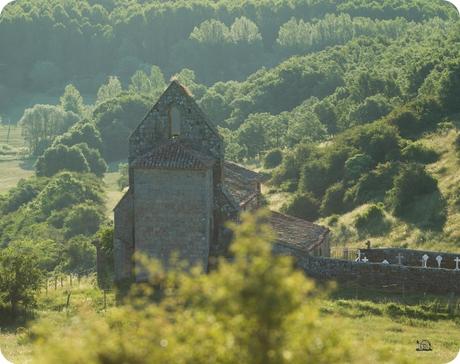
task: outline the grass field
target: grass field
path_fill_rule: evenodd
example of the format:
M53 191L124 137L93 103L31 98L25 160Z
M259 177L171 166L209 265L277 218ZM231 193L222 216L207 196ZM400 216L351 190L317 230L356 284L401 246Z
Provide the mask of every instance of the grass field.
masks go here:
M0 193L5 193L11 188L15 187L18 181L23 178L27 178L33 175L34 171L31 165L32 163L28 163L23 161L17 160L10 161L0 161Z
M460 347L460 313L456 310L449 314L447 308L448 298L439 296L424 297L417 295L403 297L399 295L363 290L348 287L339 289L328 298L324 298L320 303L321 315L337 320L337 328L343 331L345 336L359 346L359 352L375 352L385 349L389 350L400 358L408 359L421 364L440 364L447 363L455 357ZM84 282L78 288L74 280L74 287L70 289L68 281L64 287L56 289L50 288L47 296L43 291L40 297L38 316L54 322L62 322L79 309L83 303L99 309L103 309L103 294L94 287L94 283ZM19 333L22 329L18 327L0 332L0 347L7 358L16 364L28 363L31 359L32 345ZM416 352L416 340L430 340L433 350L429 352ZM64 308L69 288L72 292L69 309ZM113 295L108 295L107 307L113 306L114 301Z
M118 161L109 165L108 171L104 177L104 181L106 189L106 210L108 219L113 219L113 209L119 201L123 195L123 191L121 191L119 187L117 182L121 174L118 171Z
M24 146L24 140L21 134L21 129L19 126L13 125L9 126L4 124L0 124L0 144L7 144L11 146L16 148L20 148Z
M63 322L70 317L82 307L86 307L90 306L98 311L104 310L104 304L106 308L114 306L115 299L112 293L107 294L105 302L103 292L96 288L95 277L91 277L83 278L80 283L74 278L71 286L68 276L66 277L62 287L59 280L56 291L54 288L54 282L50 279L48 293L44 289L40 294L38 300L38 308L35 314L38 319L43 319L52 322ZM15 364L20 364L29 363L32 358L32 345L24 334L31 325L33 325L33 320L26 323L21 323L9 326L5 329L0 330L0 348L6 358ZM70 304L68 308L66 306L67 296L71 291Z

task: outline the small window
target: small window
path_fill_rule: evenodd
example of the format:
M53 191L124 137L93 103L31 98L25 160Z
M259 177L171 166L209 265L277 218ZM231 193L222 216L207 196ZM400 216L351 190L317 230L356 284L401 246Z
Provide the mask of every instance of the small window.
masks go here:
M180 111L176 106L172 106L169 111L169 119L170 137L172 138L176 137L180 135L181 123L181 115Z

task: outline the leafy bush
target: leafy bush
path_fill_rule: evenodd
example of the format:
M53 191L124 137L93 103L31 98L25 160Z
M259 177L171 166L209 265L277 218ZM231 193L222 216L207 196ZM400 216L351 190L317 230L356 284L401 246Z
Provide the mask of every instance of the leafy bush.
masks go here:
M90 176L83 176L66 172L56 175L40 193L35 200L34 204L45 216L49 216L54 211L64 209L71 206L89 201L98 204L103 203L101 182Z
M346 192L344 200L347 205L353 206L357 206L367 202L376 201L383 201L387 192L393 187L393 182L394 178L398 173L400 167L398 163L387 162L379 164L374 170L360 177L355 185Z
M395 177L393 189L389 193L389 201L394 210L395 214L398 216L403 216L410 208L412 203L416 201L420 196L432 193L438 191L437 180L427 172L423 166L416 164L410 164L402 168L398 176Z
M90 171L89 166L83 154L79 148L74 146L70 148L64 145L58 145L46 149L45 153L40 157L38 159L35 165L37 176L52 176L59 172L64 170L84 173Z
M92 149L96 149L102 153L102 141L100 133L98 129L92 123L88 122L79 122L72 127L65 133L54 140L54 145L62 144L69 147L73 146L77 144L86 143L88 147Z
M336 183L327 189L321 203L321 216L328 216L334 214L341 214L345 209L344 202L345 186L341 183Z
M0 201L0 210L3 214L7 214L15 211L24 205L32 201L45 187L48 182L48 178L30 178L28 179L22 179L18 182L17 186L9 190L5 197L3 201Z
M388 194L388 202L393 209L395 215L413 223L422 228L441 230L445 224L447 215L446 202L438 188L437 180L432 175L428 174L423 166L415 164L411 164L403 167L395 180L393 189Z
M80 276L89 274L95 272L96 264L96 249L89 238L81 235L79 235L70 239L65 246L64 252L66 259L64 267L63 266L64 271Z
M282 212L297 217L312 221L316 220L319 216L319 212L320 208L319 203L311 194L305 193L300 194L298 193L291 197L289 202L282 206Z
M114 268L113 235L114 230L112 226L102 226L96 235L96 246L98 253L98 259L100 259L100 264L97 265L97 274L98 286L103 289L108 289L112 287L114 278Z
M81 143L74 146L79 149L82 153L86 160L89 167L89 171L99 177L103 177L104 174L107 170L107 165L103 158L101 157L100 152L96 149L89 148L86 143Z
M357 154L345 161L345 176L349 179L353 180L359 178L363 174L369 171L372 167L374 163L371 157L365 154Z
M437 92L443 106L452 112L456 112L460 111L460 97L458 91L460 87L460 63L457 58L456 60L447 63L442 71L440 78Z
M305 160L308 160L313 152L314 148L311 144L306 144L302 143L297 146L292 152L288 152L283 156L283 160L281 165L276 168L273 173L272 182L276 185L280 185L285 181L292 182L296 185L300 178L300 170Z
M387 232L389 228L389 224L385 217L385 213L382 205L377 205L373 204L366 208L364 212L357 216L354 223L356 227L360 234L365 235L371 235L373 236L383 234Z
M418 137L423 133L429 131L434 130L444 112L438 101L430 97L422 97L415 100L396 110L389 115L387 119L390 124L397 127L401 136L405 138L414 139Z
M419 142L415 142L407 145L401 152L403 160L410 162L414 162L423 164L427 164L436 162L439 158L439 154L434 150L425 146Z
M264 167L268 169L270 169L274 168L278 166L282 163L283 155L282 151L279 149L275 149L268 152L267 153L264 158Z
M99 151L95 149L90 149L86 143L81 143L69 147L65 145L61 144L54 145L46 150L44 154L38 159L35 166L37 175L40 176L52 176L63 170L85 173L90 172L100 177L107 171L107 165L100 155Z
M65 231L66 237L73 237L77 235L91 235L96 233L104 219L103 215L99 208L93 204L84 203L72 207L71 211L67 215L64 221L63 227Z

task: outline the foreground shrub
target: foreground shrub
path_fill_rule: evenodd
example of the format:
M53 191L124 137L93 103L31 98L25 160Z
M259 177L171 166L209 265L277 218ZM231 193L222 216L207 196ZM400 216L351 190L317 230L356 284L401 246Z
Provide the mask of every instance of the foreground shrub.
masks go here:
M270 243L273 239L272 231L265 225L260 223L265 217L261 215L251 216L246 215L241 226L233 226L236 237L231 249L234 255L233 261L220 260L217 270L204 274L197 268L187 273L176 271L165 272L154 263L148 263L145 268L149 273L149 283L137 286L125 304L99 315L88 310L69 321L68 325L54 324L44 321L33 329L35 340L35 363L101 364L106 363L144 364L151 363L247 363L251 364L316 363L352 363L363 359L360 349L352 350L348 341L351 336L342 329L340 320L320 317L317 302L318 293L312 281L306 278L303 273L294 269L290 257L272 256ZM367 357L366 362L392 361L388 354L385 359L377 354L373 358ZM161 299L151 300L152 296L158 296L158 287L162 287Z

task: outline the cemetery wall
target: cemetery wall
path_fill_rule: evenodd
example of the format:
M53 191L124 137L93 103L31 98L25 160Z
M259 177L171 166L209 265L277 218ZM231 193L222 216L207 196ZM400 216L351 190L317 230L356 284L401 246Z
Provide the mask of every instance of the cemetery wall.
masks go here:
M451 269L437 268L424 268L392 264L370 263L365 263L307 255L285 247L283 253L291 255L295 258L297 266L303 270L310 277L320 280L333 280L341 283L348 282L352 282L364 287L404 292L435 293L441 294L450 293L460 294L460 271L456 271Z
M441 268L455 269L456 265L455 261L456 257L460 257L460 254L453 254L441 252L435 252L419 250L415 250L396 248L372 248L370 249L360 249L363 258L365 256L371 262L381 262L385 260L392 264L398 264L398 256L400 253L402 257L401 261L402 265L408 266L421 267L422 265L422 257L425 253L429 257L427 261L427 266L430 267L437 268L438 266L436 259L437 255L442 257Z
M408 291L424 293L452 293L460 294L460 272L446 269L410 267L390 264L370 263L362 263L321 257L305 256L296 263L311 277L322 280L334 280L340 282L353 282L366 287L392 290L397 291Z

